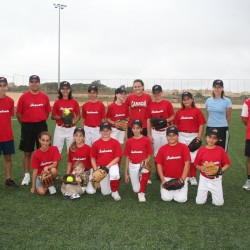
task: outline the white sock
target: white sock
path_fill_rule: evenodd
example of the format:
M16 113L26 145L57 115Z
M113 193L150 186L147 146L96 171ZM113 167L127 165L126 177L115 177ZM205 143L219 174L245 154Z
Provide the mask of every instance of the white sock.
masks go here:
M25 173L25 177L29 177L30 179L30 173Z

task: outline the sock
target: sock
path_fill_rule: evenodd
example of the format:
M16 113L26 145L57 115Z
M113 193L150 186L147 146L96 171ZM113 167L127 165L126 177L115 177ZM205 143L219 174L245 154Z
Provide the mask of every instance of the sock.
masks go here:
M25 173L25 177L30 177L30 173Z
M189 177L196 177L196 168L195 168L193 163L191 163L190 166Z
M118 180L112 180L110 181L110 185L112 192L114 192L118 191L118 188L120 183L120 179Z
M142 174L140 182L140 187L139 194L140 192L144 193L145 190L147 185L148 179L149 181L150 172L148 173L142 173Z

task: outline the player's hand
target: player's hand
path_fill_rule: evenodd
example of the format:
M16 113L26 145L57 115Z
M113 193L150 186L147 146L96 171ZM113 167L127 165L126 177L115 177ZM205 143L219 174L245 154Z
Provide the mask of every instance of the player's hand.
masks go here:
M129 184L130 180L129 179L129 175L127 174L124 175L125 183Z
M31 191L30 189L31 193L36 193L36 191L35 187L31 187Z

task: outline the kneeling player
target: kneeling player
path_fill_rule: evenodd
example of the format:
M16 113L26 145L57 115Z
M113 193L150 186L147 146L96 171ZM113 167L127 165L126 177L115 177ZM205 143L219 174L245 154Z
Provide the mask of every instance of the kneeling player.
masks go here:
M188 147L184 144L178 142L178 129L174 126L169 126L166 131L168 143L160 148L156 156L155 161L157 164L157 169L162 183L160 191L162 200L167 201L175 200L176 201L182 203L187 201L188 188L187 177L189 172L190 164L190 153ZM172 179L178 179L179 183L184 186L180 188L175 190L168 190L164 188L166 182Z

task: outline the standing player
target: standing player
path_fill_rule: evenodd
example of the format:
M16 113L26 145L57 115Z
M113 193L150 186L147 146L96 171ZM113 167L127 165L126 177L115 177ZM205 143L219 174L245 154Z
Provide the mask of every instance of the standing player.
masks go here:
M121 88L117 88L115 91L115 95L114 102L113 102L108 106L107 117L106 115L107 120L111 125L112 126L112 130L111 137L117 140L122 144L124 143L125 133L125 131L119 130L115 125L117 120L128 120L129 118L129 112L128 107L124 102L126 97L126 93L125 89Z
M134 136L129 139L126 143L124 153L127 157L126 158L126 164L125 171L124 175L126 183L129 183L129 176L131 181L132 187L134 192L139 194L138 195L139 202L146 202L145 195L145 191L150 174L150 170L146 168L141 168L141 163L144 161L149 162L153 152L150 140L149 138L141 134L142 130L142 122L139 120L134 120L132 123L132 129ZM141 177L139 176L141 171ZM128 172L130 173L128 177Z
M73 142L69 149L68 153L68 157L67 174L69 174L73 172L74 168L73 169L74 164L78 162L82 162L84 164L86 175L88 171L90 176L89 181L86 188L82 191L86 191L89 194L93 194L97 191L93 188L91 181L93 172L92 166L90 160L90 153L91 149L89 145L85 144L85 132L83 128L79 127L80 128L75 128L73 136Z
M177 127L179 132L179 142L183 143L187 145L195 138L199 138L200 141L202 138L203 133L204 125L206 121L203 114L200 109L195 106L195 104L193 96L190 92L184 92L182 95L181 109L177 111L175 116L174 123ZM191 162L189 176L189 180L192 186L193 185L197 185L196 176L196 170L193 164L195 157L197 153L197 150L193 152L190 152L191 158Z
M142 121L143 129L142 134L143 132L143 135L147 136L147 120L146 113L149 105L152 101L151 96L145 93L144 92L144 83L141 79L136 79L135 81L134 79L133 87L134 93L130 94L127 98L125 102L128 106L130 110L130 118L128 126L127 134L127 138L131 138L133 136L132 127L132 121L138 119Z
M208 129L206 133L206 139L207 145L202 147L199 149L194 162L194 166L201 171L199 183L197 192L196 201L197 204L204 204L207 199L208 192L211 192L212 196L212 204L219 206L224 204L223 192L222 185L222 173L228 169L230 164L230 160L223 148L219 146L215 146L219 138L219 129ZM210 163L210 161L221 168L221 173L215 176L211 176L207 175L204 171L203 166L206 162Z
M152 91L154 98L154 102L151 103L148 108L147 113L147 132L148 136L153 144L154 150L154 156L156 156L158 152L159 148L167 143L166 132L166 127L159 130L158 130L150 123L150 119L153 118L162 118L166 119L167 124L171 124L174 119L174 111L172 103L167 100L164 100L162 94L162 87L159 85L155 85L152 87ZM155 167L156 169L155 178L159 180L159 176L157 172L157 164L155 161Z
M80 117L80 110L79 105L77 101L73 99L71 87L69 82L65 81L64 81L60 83L60 88L58 91L58 98L59 98L54 104L52 110L52 117L51 115L52 120L56 120L56 125L54 133L53 145L58 147L60 153L61 153L63 148L64 142L66 139L67 150L67 152L73 140L73 132L75 128L75 124L79 121ZM70 110L70 111L72 118L72 125L69 126L65 124L64 123L62 119L63 113L66 109Z
M103 103L97 99L98 92L98 88L94 85L90 85L88 88L88 93L89 101L83 104L82 109L82 125L84 128L86 136L85 141L85 143L91 146L95 141L99 139L101 135L100 135L99 131L101 122L105 120L106 114L105 107Z
M242 187L242 188L246 190L250 190L250 118L250 98L248 98L243 105L242 109L241 118L244 125L245 123L246 127L246 132L245 151L245 156L247 157L246 164L247 179L245 183Z
M110 137L112 131L110 123L106 122L102 122L100 128L101 138L93 143L90 154L92 166L95 171L97 168L105 166L109 169L109 174L100 182L101 188L101 192L103 195L107 195L111 194L115 201L122 200L118 192L118 188L120 183L120 179L119 166L118 164L122 155L122 149L120 143L116 140Z
M14 100L6 95L6 93L8 89L8 83L6 78L2 77L0 77L0 122L1 120L0 127L0 156L3 152L4 165L5 171L5 185L8 186L14 187L18 187L18 185L11 179L12 163L11 155L15 153L14 144L14 139L11 122L11 117L14 116Z
M32 153L34 150L35 143L37 148L39 147L38 135L43 131L48 131L46 121L51 110L49 99L47 95L40 91L40 78L36 75L32 75L29 79L29 85L30 89L20 97L17 106L16 112L16 116L18 120L21 125L21 136L19 148L22 152L24 150L23 163L25 175L21 185L28 185L30 182L30 166Z
M158 173L161 179L162 185L166 182L174 178L179 178L183 183L184 181L184 185L181 189L168 191L161 186L161 199L164 201L169 201L174 200L178 202L182 203L187 201L188 187L187 177L189 172L190 164L190 153L188 147L184 144L178 142L178 129L174 126L169 126L166 131L168 143L160 148L157 155L155 159L158 165L157 164Z

